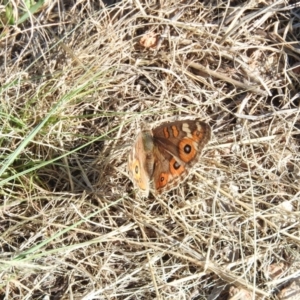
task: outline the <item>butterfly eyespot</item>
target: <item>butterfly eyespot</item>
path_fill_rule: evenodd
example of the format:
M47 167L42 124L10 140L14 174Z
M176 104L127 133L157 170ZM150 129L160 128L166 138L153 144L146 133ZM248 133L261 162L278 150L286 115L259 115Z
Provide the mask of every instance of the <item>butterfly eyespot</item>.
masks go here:
M164 177L161 177L160 180L162 182L164 182L165 178L164 180Z
M138 174L139 172L139 168L137 164L135 167L135 173Z
M191 147L189 144L186 144L184 147L184 152L186 153L190 153L192 148Z
M174 169L177 170L179 169L181 165L176 161L175 161L173 165Z

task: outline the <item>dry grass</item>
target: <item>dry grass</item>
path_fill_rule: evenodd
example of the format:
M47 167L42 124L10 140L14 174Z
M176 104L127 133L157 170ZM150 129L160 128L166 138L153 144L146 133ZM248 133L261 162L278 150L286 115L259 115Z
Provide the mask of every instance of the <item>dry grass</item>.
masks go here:
M42 6L30 7L32 13L22 8L23 1L12 0L1 4L12 12L11 25L3 24L1 28L0 116L1 124L1 195L0 234L1 240L0 299L15 299L294 299L285 293L300 275L300 241L299 204L300 194L299 119L300 8L285 1L171 1L123 1L110 8L95 1L50 1ZM141 122L149 122L154 126L165 120L181 119L185 117L200 117L212 126L213 136L200 162L184 184L175 190L159 197L142 198L134 191L126 170L127 156ZM147 31L158 35L158 46L146 49L138 43ZM299 290L292 294L300 300ZM2 12L1 23L6 22Z

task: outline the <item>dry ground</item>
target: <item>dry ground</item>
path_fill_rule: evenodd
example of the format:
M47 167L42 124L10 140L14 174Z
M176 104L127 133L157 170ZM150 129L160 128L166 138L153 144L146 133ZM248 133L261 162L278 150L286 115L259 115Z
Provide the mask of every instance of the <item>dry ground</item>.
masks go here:
M1 175L0 216L0 299L282 299L299 299L300 255L300 220L299 216L300 176L299 146L300 142L299 91L300 57L300 9L298 3L285 1L215 1L141 0L116 2L113 6L106 6L100 1L26 1L11 0L1 2L0 69ZM171 192L158 196L141 197L128 178L126 167L127 157L139 128L145 122L155 126L162 122L186 118L200 118L211 125L213 135L200 161L191 173L187 181ZM151 48L151 40L140 41L151 33L155 43Z

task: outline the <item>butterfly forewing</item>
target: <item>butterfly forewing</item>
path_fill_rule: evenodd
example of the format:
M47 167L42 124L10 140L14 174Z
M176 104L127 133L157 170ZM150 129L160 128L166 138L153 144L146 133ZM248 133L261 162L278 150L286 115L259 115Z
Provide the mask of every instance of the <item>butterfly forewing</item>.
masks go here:
M163 124L153 130L153 137L154 145L159 148L159 149L163 155L167 152L171 154L179 161L187 165L191 164L196 160L197 160L202 150L205 145L210 140L211 132L209 125L201 121L195 121L188 120L184 121L179 121L168 123Z

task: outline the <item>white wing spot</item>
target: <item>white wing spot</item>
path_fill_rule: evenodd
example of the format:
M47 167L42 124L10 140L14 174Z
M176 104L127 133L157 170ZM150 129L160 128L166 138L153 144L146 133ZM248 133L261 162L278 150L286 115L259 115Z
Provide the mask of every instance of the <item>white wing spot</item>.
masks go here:
M182 129L185 133L186 132L188 137L191 137L191 131L189 127L188 123L183 123L182 125Z
M199 131L201 131L202 127L199 122L196 123L197 129Z

